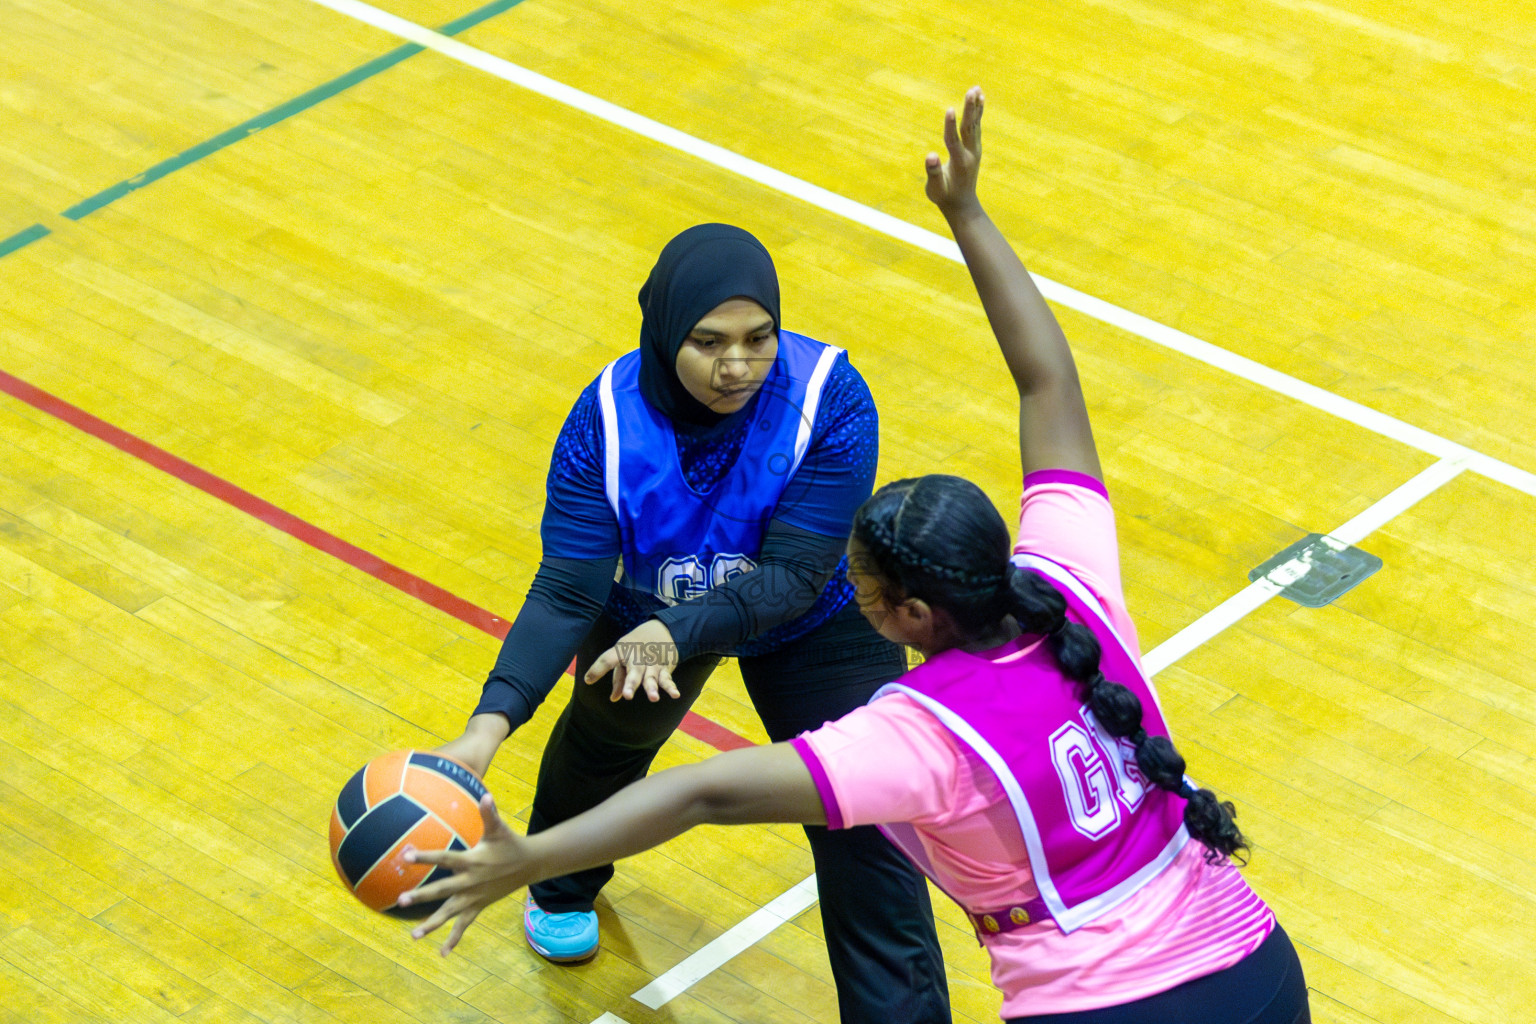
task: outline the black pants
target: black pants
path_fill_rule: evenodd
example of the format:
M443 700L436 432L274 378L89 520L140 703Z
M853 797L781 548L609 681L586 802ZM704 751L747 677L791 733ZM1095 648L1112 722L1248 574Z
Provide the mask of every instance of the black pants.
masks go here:
M1012 1018L1004 1024L1311 1024L1308 996L1302 968L1291 940L1278 925L1255 952L1227 969L1181 984L1170 990L1130 1003L1088 1011Z
M873 826L835 831L807 825L805 829L815 863L825 937L844 1024L949 1024L948 988L924 878ZM619 638L618 627L605 617L595 625L578 652L574 693L552 732L541 763L528 831L538 832L591 808L646 773L657 751L680 723L720 659L712 656L689 659L672 672L681 699L610 701L611 683L607 678L589 686L580 681L590 664ZM906 671L902 649L878 636L851 603L828 623L776 653L741 659L740 668L750 697L771 739L780 742L863 706L875 689ZM541 908L552 913L590 910L598 893L614 873L611 864L535 884L530 890Z

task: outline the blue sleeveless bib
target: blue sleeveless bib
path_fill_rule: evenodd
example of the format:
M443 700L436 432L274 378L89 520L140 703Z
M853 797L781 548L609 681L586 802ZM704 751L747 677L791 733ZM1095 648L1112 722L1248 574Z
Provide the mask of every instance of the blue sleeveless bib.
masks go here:
M805 456L825 380L842 350L781 329L777 359L752 407L754 417L736 462L707 493L697 492L687 483L679 463L673 424L646 403L638 387L640 353L632 351L607 366L600 377L599 394L605 446L605 492L618 520L623 548L622 587L652 595L669 605L685 601L756 567L766 529L786 486Z

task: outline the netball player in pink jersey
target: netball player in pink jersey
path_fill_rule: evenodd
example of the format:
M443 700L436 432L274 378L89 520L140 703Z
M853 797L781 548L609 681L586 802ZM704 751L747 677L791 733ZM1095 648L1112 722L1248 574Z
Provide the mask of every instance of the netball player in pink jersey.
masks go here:
M836 829L876 823L969 915L990 958L1005 1020L1047 1024L1295 1024L1310 1021L1305 983L1294 946L1230 860L1246 847L1228 804L1188 780L1145 672L1122 594L1114 522L1070 348L1030 277L976 199L983 96L972 88L960 116L945 115L946 159L927 157L927 195L943 211L963 254L1018 391L1024 487L1016 537L978 487L956 477L934 475L887 484L858 511L849 542L850 568L863 612L884 636L917 648L926 659L855 712L785 743L737 751L644 779L588 812L534 836L518 837L485 799L486 838L470 852L413 854L457 873L407 898L448 900L412 933L418 938L457 917L443 953L450 951L482 908L530 882L640 852L701 823L803 822Z

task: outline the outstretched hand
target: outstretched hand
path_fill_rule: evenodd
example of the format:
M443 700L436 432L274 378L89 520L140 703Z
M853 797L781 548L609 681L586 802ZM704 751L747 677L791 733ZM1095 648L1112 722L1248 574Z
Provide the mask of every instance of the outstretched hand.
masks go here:
M482 910L533 880L534 865L528 850L528 840L510 829L496 811L493 797L488 792L478 804L484 828L481 841L468 851L458 852L407 849L404 854L405 861L442 866L454 872L450 877L404 894L397 901L401 907L441 899L447 899L430 917L412 929L412 937L419 940L453 919L453 929L439 952L446 957Z
M985 99L979 86L973 86L966 94L959 119L952 107L945 114L944 138L948 156L945 161L936 153L929 153L926 158L926 195L947 216L977 203L976 188L981 152L981 121Z

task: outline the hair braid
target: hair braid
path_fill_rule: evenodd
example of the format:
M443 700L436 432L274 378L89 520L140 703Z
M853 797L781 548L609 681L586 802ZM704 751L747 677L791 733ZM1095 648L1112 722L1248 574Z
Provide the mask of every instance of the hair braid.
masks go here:
M1067 600L1044 576L1011 565L1011 533L985 494L973 484L958 477L936 475L888 483L863 504L854 518L852 534L868 552L890 598L896 601L916 597L945 612L964 637L978 637L994 631L1009 614L1024 632L1044 636L1063 673L1072 680L1077 697L1109 734L1132 743L1138 768L1148 782L1187 800L1184 821L1191 835L1208 847L1207 857L1214 862L1246 850L1246 842L1235 824L1233 804L1218 801L1212 790L1196 788L1185 776L1185 762L1168 737L1149 735L1144 728L1142 703L1133 691L1104 677L1100 669L1101 648L1092 630L1066 618Z
M1076 684L1076 696L1086 705L1095 719L1111 736L1128 739L1132 743L1138 768L1150 783L1187 799L1184 821L1191 835L1207 847L1207 859L1214 862L1246 850L1247 843L1235 824L1235 807L1229 802L1219 802L1211 790L1194 788L1185 775L1186 763L1168 737L1148 734L1143 725L1143 706L1138 696L1125 685L1108 680L1100 670L1101 646L1089 627L1066 619L1066 601L1049 581L1033 571L1015 569L1011 580L1016 618L1025 629L1025 617L1037 621L1042 613L1052 617L1046 629L1031 630L1046 634L1048 646L1065 674ZM1045 590L1055 596L1054 602L1045 597Z

